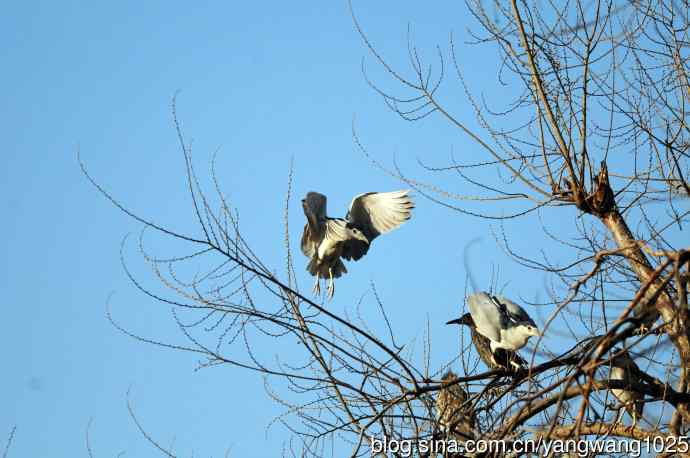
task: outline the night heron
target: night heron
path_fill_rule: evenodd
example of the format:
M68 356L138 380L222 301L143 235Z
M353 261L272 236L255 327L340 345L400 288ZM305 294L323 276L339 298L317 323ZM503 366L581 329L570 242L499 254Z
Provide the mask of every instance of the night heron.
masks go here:
M527 368L526 362L516 352L503 349L498 349L494 352L491 348L491 341L486 337L478 332L470 313L466 313L460 318L448 322L445 324L456 324L465 325L470 328L471 335L471 339L480 358L490 370L499 369L506 369L510 370Z
M635 332L636 334L641 335L647 334L653 327L660 315L655 305L657 299L662 290L660 288L657 293L652 294L650 298L644 297L640 299L633 309L634 317L641 322Z
M624 350L614 349L615 355L611 361L611 367L609 377L610 380L619 380L624 381L625 385L631 385L633 382L641 380L638 375L641 371L628 352ZM635 428L638 418L642 418L644 407L644 395L640 393L623 389L611 389L612 393L624 407L624 411L628 413L632 419L631 429ZM618 417L618 422L622 418L623 410Z
M483 291L469 296L467 302L470 313L449 322L446 324L465 324L471 328L473 342L483 361L488 365L497 364L501 367L507 367L507 363L517 368L524 367L524 360L518 356L514 352L525 346L530 337L540 335L536 324L523 308L503 296L493 296ZM487 339L488 339L489 352L486 349ZM520 359L513 359L513 354Z
M310 260L306 269L317 278L313 290L316 295L320 293L320 278L329 278L328 293L329 298L333 298L335 287L334 280L348 271L340 258L357 261L368 252L371 242L379 235L393 230L410 218L414 205L407 190L381 193L371 192L358 195L352 200L346 218L332 218L327 216L326 205L326 196L316 192L309 192L301 202L307 220L301 240L301 250Z
M435 402L436 418L441 429L445 432L454 436L460 436L463 440L469 438L474 438L473 433L475 417L467 392L461 387L459 383L455 383L440 390ZM451 383L458 378L452 371L448 371L442 378L443 383Z

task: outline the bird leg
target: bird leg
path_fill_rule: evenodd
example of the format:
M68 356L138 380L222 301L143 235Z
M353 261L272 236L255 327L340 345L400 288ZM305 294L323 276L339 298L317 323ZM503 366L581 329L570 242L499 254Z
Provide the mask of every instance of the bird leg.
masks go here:
M332 269L333 268L329 267L329 279L328 292L328 296L329 300L332 300L335 290L335 286Z
M639 327L634 330L634 335L638 335L642 336L648 334L650 330L648 326L645 324L641 324Z
M318 271L316 274L316 280L313 288L312 291L314 295L319 296L320 294L320 279Z
M632 419L632 422L629 428L629 429L631 432L635 430L637 419L637 412L636 412L634 403L633 402L631 415Z
M622 423L622 418L624 414L625 409L621 406L619 406L618 409L615 422L614 422L615 424Z

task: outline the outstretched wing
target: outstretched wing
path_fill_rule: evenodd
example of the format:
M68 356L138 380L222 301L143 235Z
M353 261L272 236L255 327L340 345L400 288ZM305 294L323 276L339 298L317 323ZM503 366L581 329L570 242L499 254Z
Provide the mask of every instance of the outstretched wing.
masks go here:
M328 218L325 222L325 231L326 229L325 238L334 243L339 242L344 242L349 239L349 235L347 229L347 223L344 219L338 218Z
M361 240L355 238L351 238L343 244L342 252L341 256L349 261L352 260L356 261L360 259L367 253L369 248L369 244Z
M303 210L307 219L307 223L304 228L301 241L301 249L304 255L308 257L313 257L318 246L318 244L324 233L326 220L326 196L316 192L309 192L302 201Z
M481 292L470 295L467 301L469 310L476 327L477 331L486 337L496 342L500 342L500 331L503 326L503 320L501 312L490 296L484 292Z
M411 211L415 206L409 195L409 190L403 190L383 193L377 192L364 193L355 197L352 201L346 219L364 234L370 242L379 235L390 231L396 228L411 217Z
M364 241L358 239L351 234L349 224L347 220L340 218L328 218L326 222L326 230L325 239L333 243L340 242L342 247L341 252L341 256L348 260L358 260L367 253L369 245Z
M313 234L310 226L308 222L304 227L303 232L301 239L301 250L306 257L312 258L316 252L318 245L318 240Z

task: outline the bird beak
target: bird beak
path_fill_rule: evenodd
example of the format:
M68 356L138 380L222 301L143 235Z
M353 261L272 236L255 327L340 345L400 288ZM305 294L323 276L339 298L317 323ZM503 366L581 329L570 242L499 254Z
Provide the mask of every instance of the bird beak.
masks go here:
M459 318L446 322L446 325L455 324L462 324L462 322L461 318Z
M531 335L537 337L541 337L542 335L542 333L536 328L534 328L531 333Z

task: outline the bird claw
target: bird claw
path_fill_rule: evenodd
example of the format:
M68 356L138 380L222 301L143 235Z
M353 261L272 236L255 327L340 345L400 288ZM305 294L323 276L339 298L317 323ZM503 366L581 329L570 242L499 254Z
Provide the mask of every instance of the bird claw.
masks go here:
M328 281L327 291L327 297L330 301L333 298L335 290L335 286L333 277L331 276ZM316 296L321 296L320 279L317 275L316 280L312 289L313 294Z
M497 397L504 393L502 392L504 391L501 386L498 386L490 388L487 390L487 394L491 397Z
M334 295L335 289L335 284L333 280L331 279L328 286L328 299L331 300L332 300Z
M633 334L643 336L641 335L645 335L650 332L648 331L650 330L648 326L644 324L641 324L634 332Z
M333 268L329 268L329 275L328 294L328 298L329 302L333 298L335 290L335 284L332 269Z
M632 416L632 422L630 426L629 427L629 431L631 432L635 430L638 418L636 413L635 412ZM634 409L634 406L633 407Z

